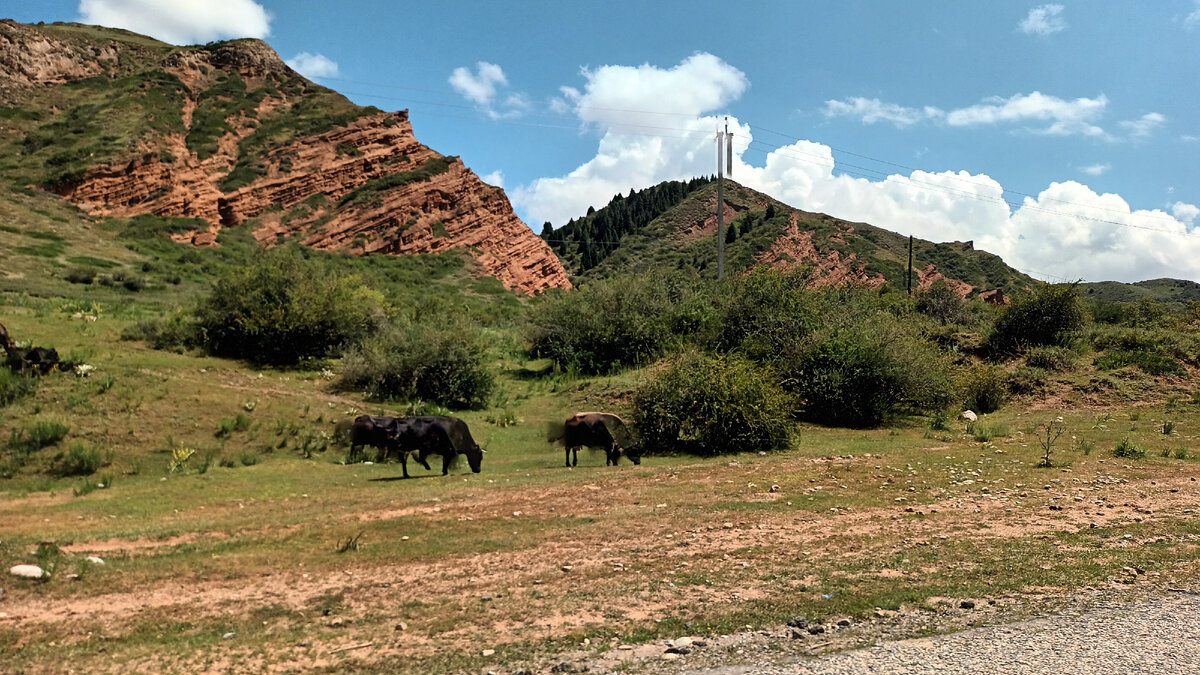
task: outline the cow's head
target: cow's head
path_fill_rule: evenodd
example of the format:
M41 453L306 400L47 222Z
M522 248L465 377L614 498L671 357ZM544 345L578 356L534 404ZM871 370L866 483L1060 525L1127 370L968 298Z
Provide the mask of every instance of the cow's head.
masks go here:
M469 465L473 473L479 473L481 470L482 457L483 451L478 445L476 445L465 452Z
M636 465L641 465L642 449L640 445L632 444L625 448L624 451L626 457Z

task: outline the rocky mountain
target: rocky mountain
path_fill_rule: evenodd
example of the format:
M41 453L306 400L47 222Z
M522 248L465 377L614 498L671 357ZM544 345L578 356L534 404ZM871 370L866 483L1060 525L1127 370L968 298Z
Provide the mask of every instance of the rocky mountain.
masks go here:
M704 273L716 274L717 184L709 179L695 179L686 183L667 183L616 197L605 207L542 235L562 258L574 282L660 267L694 268ZM825 215L795 209L727 179L725 186L725 273L737 272L761 263L783 267L812 266L815 285L851 283L906 289L909 238L865 223L853 223ZM913 248L913 288L920 291L942 278L963 296L975 294L994 302L1006 303L1005 296L1037 282L1006 265L998 256L974 249L972 242L936 243L916 238Z
M197 229L171 234L178 241L212 247L223 228L248 228L263 246L291 239L311 247L348 253L402 255L458 251L473 258L481 274L497 278L506 288L526 294L570 286L564 269L549 247L517 218L503 190L485 184L457 158L441 155L417 141L406 111L392 113L356 106L343 97L296 74L261 40L238 40L191 47L176 47L124 31L72 24L28 25L0 20L0 155L0 175L11 183L54 192L92 216L125 217L146 214L199 219Z

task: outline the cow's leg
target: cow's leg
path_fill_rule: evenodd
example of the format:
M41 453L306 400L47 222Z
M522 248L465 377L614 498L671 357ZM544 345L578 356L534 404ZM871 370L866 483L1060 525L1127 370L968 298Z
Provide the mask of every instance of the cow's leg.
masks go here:
M423 449L416 453L416 459L427 471L432 469L427 460L427 451Z
M572 467L577 466L578 458L578 454L579 446L572 447Z
M442 475L444 476L448 475L450 465L453 458L452 454L447 453L442 455Z
M364 446L360 445L356 445L352 443L350 449L349 458L349 462L353 463L356 461Z
M401 450L399 454L400 461L402 465L403 478L409 478L409 475L407 471L407 466L408 452Z
M570 469L571 465L570 459L571 457L571 447L565 445L565 466Z

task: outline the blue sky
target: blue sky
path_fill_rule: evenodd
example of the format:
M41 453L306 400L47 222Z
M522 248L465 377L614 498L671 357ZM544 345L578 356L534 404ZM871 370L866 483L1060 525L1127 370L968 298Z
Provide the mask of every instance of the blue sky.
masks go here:
M246 36L263 38L297 69L363 105L409 110L417 138L441 153L458 155L483 178L506 189L520 216L538 232L546 220L558 225L635 187L715 172L713 133L726 116L735 135L734 179L795 206L938 241L968 240L1041 279L1135 280L1167 276L1200 280L1200 14L1200 0L1013 2L806 2L610 1L419 2L371 0L0 0L0 16L21 21L81 21L128 28L179 44Z

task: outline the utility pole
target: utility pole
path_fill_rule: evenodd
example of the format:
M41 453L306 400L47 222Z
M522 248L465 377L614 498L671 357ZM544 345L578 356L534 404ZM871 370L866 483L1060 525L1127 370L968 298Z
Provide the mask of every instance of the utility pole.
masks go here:
M732 173L732 133L728 131L728 118L725 117L725 130L716 132L718 190L717 213L717 231L716 235L718 258L718 281L723 277L724 253L724 241L725 237L724 226L723 178L725 173Z
M908 266L906 280L907 293L910 297L912 294L912 278L913 256L913 236L910 234L908 245Z

